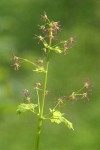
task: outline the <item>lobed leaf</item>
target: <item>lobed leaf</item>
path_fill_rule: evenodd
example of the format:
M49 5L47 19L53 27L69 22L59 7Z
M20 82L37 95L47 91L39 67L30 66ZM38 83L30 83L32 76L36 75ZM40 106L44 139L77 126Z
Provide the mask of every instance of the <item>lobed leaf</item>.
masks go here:
M33 103L27 104L23 103L19 105L17 109L17 113L20 114L27 111L31 111L31 112L35 113L35 108L39 105L35 104L31 104Z
M51 109L50 110L50 111L52 114L53 115L51 119L50 118L51 122L54 122L58 124L63 123L69 128L74 130L72 123L69 121L63 116L64 114L57 110L56 111Z

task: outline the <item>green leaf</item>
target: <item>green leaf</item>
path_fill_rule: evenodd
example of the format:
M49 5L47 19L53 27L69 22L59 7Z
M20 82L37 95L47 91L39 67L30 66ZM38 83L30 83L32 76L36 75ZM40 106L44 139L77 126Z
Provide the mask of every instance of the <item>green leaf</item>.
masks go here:
M51 122L54 122L58 124L63 123L70 129L73 129L74 130L72 123L65 118L64 115L64 114L57 110L56 111L51 109L50 110L50 111L52 114L53 115L51 119L50 118Z
M35 108L39 105L35 104L31 104L33 103L27 104L23 103L19 105L17 109L17 113L20 114L27 111L30 111L34 113L35 112Z
M74 130L73 125L71 122L66 119L67 118L62 117L62 122L66 124L65 125L69 128Z
M52 116L51 122L55 122L55 123L59 124L63 121L61 121L62 115L60 112L61 111L54 111L53 114L53 118Z

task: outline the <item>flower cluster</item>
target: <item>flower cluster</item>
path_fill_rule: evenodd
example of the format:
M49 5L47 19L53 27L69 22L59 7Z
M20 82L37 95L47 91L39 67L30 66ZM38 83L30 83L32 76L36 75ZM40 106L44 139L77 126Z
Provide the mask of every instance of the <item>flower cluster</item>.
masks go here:
M43 85L39 82L40 83L35 83L34 88L36 90L42 90L43 92ZM45 92L45 96L48 96L49 91L47 89Z
M70 39L69 40L65 40L61 41L58 43L54 45L52 44L53 45L49 44L52 43L49 41L58 40L57 34L60 30L61 32L61 26L59 21L50 21L47 16L45 12L44 15L41 16L42 19L45 23L42 25L38 25L40 30L42 30L44 34L44 36L38 35L40 36L36 35L35 34L35 38L42 42L42 43L44 46L43 50L46 54L48 51L48 49L57 53L64 53L64 54L68 53L68 51L73 45L76 41L75 38L75 36L70 37Z
M34 89L39 90L41 89L42 85L40 82L39 83L35 83L34 88Z
M76 38L77 37L73 36L72 37L71 36L69 40L62 41L61 44L63 44L63 45L64 51L63 49L64 54L67 54L69 49L72 48L73 44L76 42Z
M84 102L89 100L89 95L91 94L92 88L91 84L90 84L89 80L85 80L84 83L83 87L78 90L79 91L73 92L71 92L73 93L68 96L63 96L59 98L58 97L57 103L58 104L55 106L60 107L65 104L66 104L67 101L69 101L73 103L79 99L82 99Z
M44 61L43 59L38 59L36 58L34 62L35 66L36 64L36 69L35 69L32 71L38 72L41 73L39 72L44 72L45 74Z
M28 103L30 103L30 95L28 90L26 89L23 90L24 97L24 101Z
M44 60L42 59L35 59L35 61L34 62L27 59L21 58L14 55L13 56L12 61L13 59L13 65L15 70L19 70L19 69L21 66L21 62L27 62L35 66L35 69L33 71L41 73L46 73L44 66Z
M45 38L50 38L54 40L58 39L57 38L56 35L58 32L59 31L62 29L60 28L61 26L59 21L55 22L56 21L50 21L47 16L45 12L44 11L44 15L41 16L42 20L46 23L43 25L37 25L39 26L39 30L40 29L47 34L45 34Z
M69 100L73 102L74 101L78 100L78 98L80 98L84 101L89 100L89 96L91 92L92 88L90 87L92 87L89 81L90 80L85 80L84 83L83 87L77 91L76 92L72 92L72 94L68 97L66 98Z
M13 54L12 60L13 62L14 70L20 70L18 69L22 66L21 65L19 58Z
M46 12L44 12L44 15L41 15L41 19L46 22L47 19L48 21L48 18L46 14Z

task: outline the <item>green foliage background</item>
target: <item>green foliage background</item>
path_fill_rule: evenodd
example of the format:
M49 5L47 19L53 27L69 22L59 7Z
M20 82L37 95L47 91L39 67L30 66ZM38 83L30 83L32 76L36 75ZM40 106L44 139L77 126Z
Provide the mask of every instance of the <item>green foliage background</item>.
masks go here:
M22 89L28 88L33 97L32 101L36 101L35 91L33 93L33 85L34 83L42 80L38 74L32 72L33 69L32 66L25 64L20 71L14 71L11 65L11 61L10 59L13 51L19 56L31 59L32 60L36 57L41 57L41 45L37 44L37 41L34 40L34 34L38 34L38 29L37 24L41 23L40 18L41 14L45 11L47 12L49 19L57 21L59 20L62 26L62 30L59 36L62 39L68 38L75 34L77 41L75 45L67 56L62 56L55 54L51 57L50 70L49 68L48 90L50 90L50 94L46 101L46 105L45 110L49 105L52 106L55 104L56 98L61 96L70 94L73 91L79 88L83 85L83 81L88 78L91 82L93 86L93 90L92 95L89 102L85 103L80 100L74 104L67 104L62 111L66 113L66 118L73 122L74 127L76 131L72 131L66 128L65 126L52 124L48 121L43 124L40 147L41 150L99 150L100 148L100 88L99 81L100 83L100 13L100 0L90 0L43 0L1 0L0 3L0 150L34 150L35 136L37 120L31 113L23 114L20 116L16 116L16 110L17 106L22 100Z

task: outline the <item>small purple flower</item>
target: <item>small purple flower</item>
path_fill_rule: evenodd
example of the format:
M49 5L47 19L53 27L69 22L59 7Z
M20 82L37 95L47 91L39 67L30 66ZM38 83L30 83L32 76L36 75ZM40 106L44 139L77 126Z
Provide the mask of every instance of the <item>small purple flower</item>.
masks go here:
M85 102L86 101L88 100L89 102L89 97L88 99L89 94L90 93L86 92L84 93L83 94L82 98Z
M64 43L64 50L66 50L70 48L70 43L66 43L65 45Z
M25 97L29 97L30 95L28 90L26 89L24 89L23 92Z
M42 86L42 84L40 83L35 83L35 89L37 90L41 88Z
M46 90L45 95L46 96L48 96L49 92L50 91Z
M23 90L24 95L24 99L23 97L24 102L29 103L30 103L30 95L28 90L26 89Z
M76 42L75 38L77 37L74 36L73 35L70 39L71 44L74 44Z
M13 59L12 57L13 63L13 65L15 70L19 70L19 67L21 67L19 58L13 54Z
M35 35L35 39L37 39L41 41L43 41L44 38L40 35L41 36Z
M60 26L59 21L57 22L52 21L50 24L51 29L53 33L54 34L55 34L60 30Z
M45 31L47 33L51 32L50 31L50 29L49 28L45 28L44 32Z
M48 19L45 11L44 14L45 15L41 15L41 19L46 22L47 18Z
M45 31L45 26L43 25L38 25L39 29Z
M84 83L84 87L89 91L91 91L91 85L89 81L90 80L85 80Z
M53 40L58 40L57 36L54 35L50 36L49 34L46 34L45 37L46 39L50 39L51 38Z

